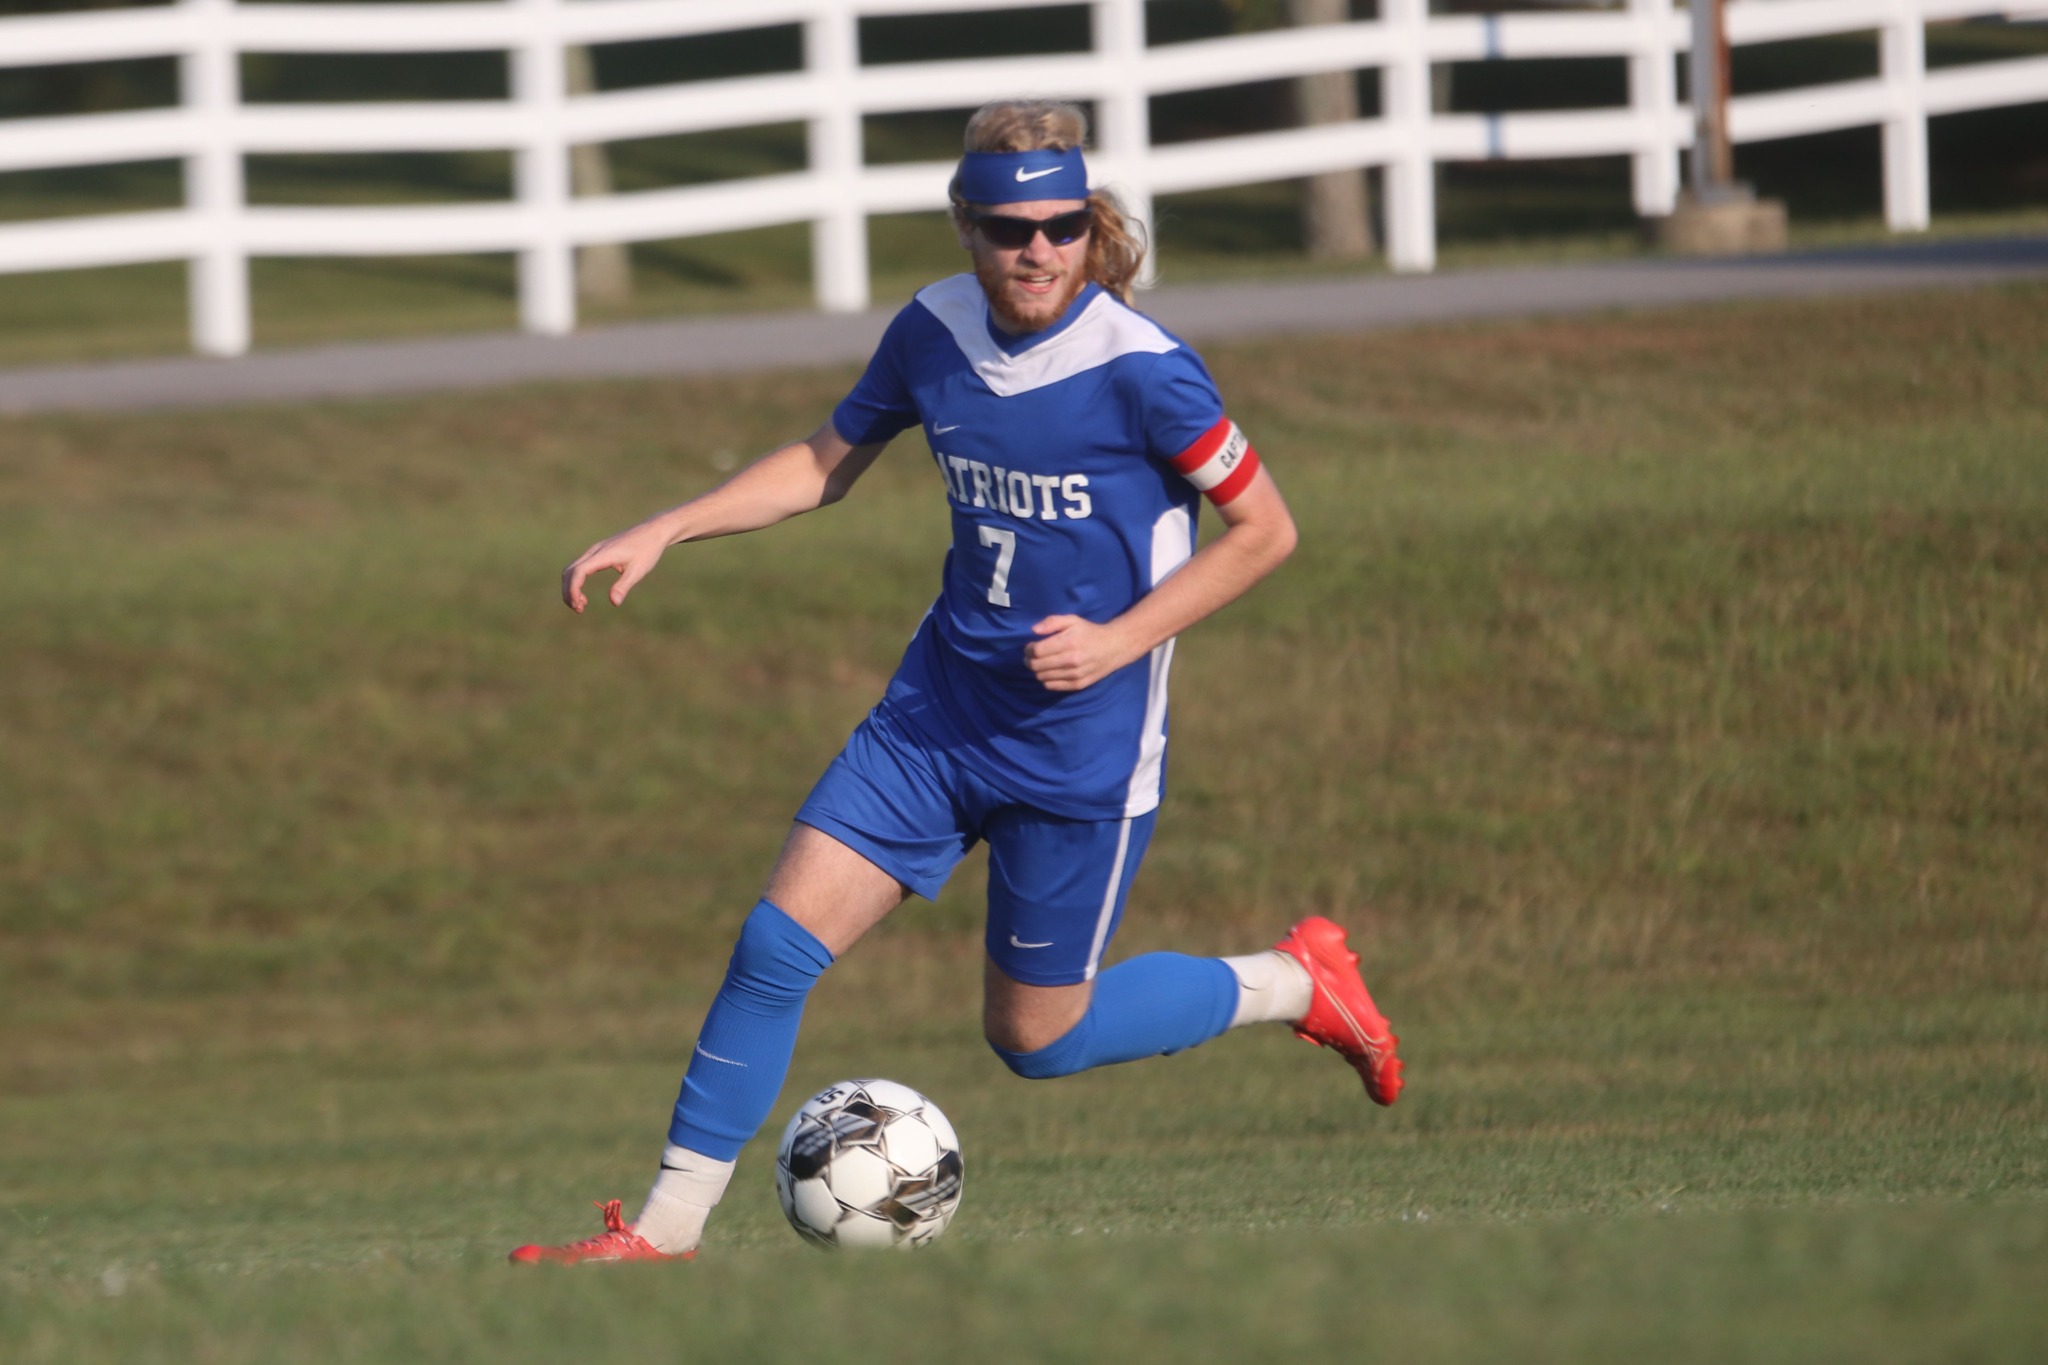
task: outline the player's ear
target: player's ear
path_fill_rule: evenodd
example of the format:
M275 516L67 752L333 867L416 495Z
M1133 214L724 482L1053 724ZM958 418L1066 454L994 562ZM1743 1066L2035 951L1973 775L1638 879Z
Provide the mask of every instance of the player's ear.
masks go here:
M960 207L956 204L951 209L951 219L956 233L956 237L962 249L972 253L973 249L972 229Z

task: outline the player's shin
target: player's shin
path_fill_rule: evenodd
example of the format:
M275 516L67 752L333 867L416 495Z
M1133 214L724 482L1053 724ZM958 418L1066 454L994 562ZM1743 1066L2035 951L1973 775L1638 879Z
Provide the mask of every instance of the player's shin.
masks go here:
M677 1101L661 1172L635 1230L664 1251L693 1247L709 1211L719 1201L740 1149L766 1121L787 1074L808 992L834 958L822 942L776 906L763 899L747 917L721 987L698 1038Z
M997 1047L998 1056L1016 1073L1030 1079L1052 1078L1102 1066L1188 1050L1216 1036L1228 1028L1238 993L1236 979L1221 960L1166 952L1142 954L1098 974L1089 1010L1074 1028L1050 1045L1029 1053L1016 1053Z

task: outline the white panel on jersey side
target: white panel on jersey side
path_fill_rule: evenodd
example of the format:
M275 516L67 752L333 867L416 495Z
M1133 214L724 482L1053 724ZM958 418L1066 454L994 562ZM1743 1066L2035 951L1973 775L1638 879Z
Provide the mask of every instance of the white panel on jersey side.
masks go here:
M1005 353L988 333L986 297L976 276L962 273L920 290L915 299L946 327L978 375L998 397L1008 397L1051 385L1133 353L1163 354L1179 348L1179 343L1155 324L1105 292L1097 294L1073 323L1056 335L1015 356Z
M1157 806L1161 797L1161 774L1166 743L1165 723L1167 707L1168 681L1175 641L1170 639L1151 652L1146 710L1141 731L1141 747L1127 793L1126 817L1145 814ZM1153 528L1151 555L1151 585L1155 589L1193 556L1193 521L1186 509L1177 507L1164 512Z
M1190 514L1185 507L1172 507L1160 516L1153 529L1150 566L1151 586L1155 589L1189 560L1193 553L1193 526Z

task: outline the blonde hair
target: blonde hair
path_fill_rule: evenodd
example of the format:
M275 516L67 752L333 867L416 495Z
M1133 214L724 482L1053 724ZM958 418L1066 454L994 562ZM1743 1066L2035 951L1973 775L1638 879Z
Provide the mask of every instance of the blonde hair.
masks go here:
M1002 100L986 104L969 119L964 136L965 152L1063 151L1085 146L1088 131L1086 114L1075 104L1049 100ZM1087 201L1094 214L1084 269L1085 277L1130 305L1132 286L1142 266L1146 250L1141 226L1125 218L1120 202L1107 190L1092 190ZM965 205L957 173L948 191L957 215Z

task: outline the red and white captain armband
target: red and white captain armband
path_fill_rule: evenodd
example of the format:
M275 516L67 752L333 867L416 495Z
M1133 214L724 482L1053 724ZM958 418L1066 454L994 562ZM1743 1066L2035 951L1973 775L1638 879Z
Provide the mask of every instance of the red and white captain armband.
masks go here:
M1226 417L1221 419L1186 450L1171 461L1172 467L1219 507L1232 501L1250 486L1259 468L1259 457L1235 423Z

